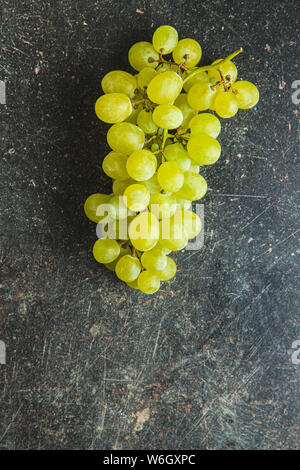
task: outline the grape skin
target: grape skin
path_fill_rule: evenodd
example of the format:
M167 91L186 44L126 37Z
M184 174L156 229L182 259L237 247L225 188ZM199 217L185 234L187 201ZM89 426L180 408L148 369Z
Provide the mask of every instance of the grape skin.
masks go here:
M128 159L128 156L121 153L115 152L111 152L103 159L102 166L103 170L107 175L113 179L126 180L129 178L126 168L126 164Z
M178 34L175 28L167 25L158 27L153 35L152 41L154 49L158 52L160 52L163 54L168 54L172 52L176 46L178 42Z
M212 137L206 134L202 133L198 133L190 138L187 145L187 150L190 156L197 164L202 165L208 165L212 164L216 162L220 156L221 152L221 147L218 141Z
M141 271L141 264L137 257L128 254L123 256L118 260L118 261L116 265L115 271L118 278L123 281L126 282L131 282L135 281L138 277Z
M159 54L155 50L150 42L145 41L141 41L134 44L130 49L128 55L128 59L130 64L135 70L140 71L146 67L151 67L156 68L159 58Z
M153 120L157 126L166 129L176 129L182 124L183 120L183 115L180 109L173 105L167 104L163 104L165 105L160 105L156 107L153 113Z
M119 255L120 253L120 247L116 240L113 240L106 238L102 239L98 239L95 243L93 249L93 254L95 259L100 263L110 263L114 261Z
M135 151L143 148L144 144L145 136L143 131L139 127L127 122L123 122L118 124L114 124L108 131L107 136L107 141L109 146L116 152L123 153L129 155Z
M135 77L128 73L120 70L115 70L106 74L103 78L101 84L104 94L111 93L122 93L126 95L130 98L133 98L135 91L137 87L137 81Z
M151 101L157 104L172 104L181 92L183 84L183 80L176 72L172 71L166 71L155 76L150 82L147 89L147 95Z
M173 58L176 63L185 63L186 66L190 68L196 66L200 60L202 55L202 50L200 45L196 40L186 38L179 41L173 52Z
M123 121L129 117L132 111L132 105L130 100L128 96L122 93L110 93L102 96L97 99L95 106L95 111L98 118L103 121L111 124L118 123Z
M126 164L126 168L128 173L131 178L137 181L141 181L150 179L155 173L157 165L157 160L154 154L150 151L146 149L140 149L132 153L127 160Z

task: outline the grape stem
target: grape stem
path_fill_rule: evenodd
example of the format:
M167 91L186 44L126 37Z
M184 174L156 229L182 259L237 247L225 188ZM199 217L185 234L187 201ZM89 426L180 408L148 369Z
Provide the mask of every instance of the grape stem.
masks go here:
M184 84L192 77L193 77L199 73L211 70L218 69L226 62L231 60L243 51L243 49L241 48L227 56L226 58L216 64L212 64L207 66L202 66L200 67L189 75L184 79L183 84Z
M161 149L162 153L163 152L165 145L168 135L168 129L164 129L163 138Z

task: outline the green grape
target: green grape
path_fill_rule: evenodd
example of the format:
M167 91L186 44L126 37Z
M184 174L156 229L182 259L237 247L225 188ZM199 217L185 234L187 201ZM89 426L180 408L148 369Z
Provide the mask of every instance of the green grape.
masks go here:
M116 266L115 270L117 277L121 280L125 282L132 282L137 279L141 271L141 264L138 258L127 254L120 258L117 263Z
M137 124L137 117L139 113L140 113L143 108L142 104L140 104L136 107L133 107L132 111L130 115L125 121L131 123L135 125Z
M141 291L142 292L146 294L152 294L156 292L159 289L160 285L160 281L157 275L155 273L146 270L141 272L138 278L138 287Z
M222 64L219 68L224 78L227 80L229 79L232 83L236 81L238 73L235 64L231 61L229 60ZM217 82L222 80L220 73L217 69L213 69L208 71L208 76L211 78L215 78ZM212 63L214 64L220 63L222 59L219 59L215 61Z
M152 194L157 193L161 191L161 188L158 181L157 177L157 173L155 173L151 178L145 181L141 181L141 182L148 190L150 194Z
M99 223L103 216L101 216L97 215L97 208L103 204L108 204L109 200L112 196L100 193L96 193L91 195L86 199L84 206L84 211L86 215L90 220L94 222Z
M114 195L119 196L123 195L124 192L127 187L135 182L133 179L130 178L125 180L120 180L116 179L113 183L113 187L112 187Z
M132 184L125 189L124 194L124 202L127 207L132 211L139 212L143 210L148 206L150 199L150 194L148 190L144 185L140 184Z
M113 262L119 255L120 253L120 247L116 240L112 240L107 238L102 238L104 239L98 239L95 243L93 247L93 255L97 262L102 263L104 264Z
M188 93L187 99L190 106L198 111L203 111L207 110L211 106L214 96L216 92L209 83L203 83L199 82L192 86Z
M209 83L209 78L207 72L203 71L205 72L200 72L194 75L186 81L183 86L184 89L187 93L191 88L191 87L197 83ZM190 74L196 70L197 70L197 68L192 70L187 70L183 75L183 79L186 79Z
M154 247L154 248L149 251L143 253L141 258L141 262L144 268L150 271L158 271L162 270L166 267L167 261L166 255L163 253L161 249L157 248L157 246Z
M137 250L142 251L147 251L153 248L156 244L159 238L159 223L156 217L150 212L140 212L131 222L129 226L129 234L130 240L132 244Z
M152 112L144 109L138 114L137 119L137 125L143 130L145 134L154 134L156 133L158 128L156 124L154 122L152 116Z
M188 239L192 239L200 233L202 226L201 221L198 215L192 211L184 209L178 209L181 210L182 223ZM174 216L176 217L176 212Z
M103 78L101 84L103 90L105 94L112 93L122 93L126 95L130 98L133 98L135 91L137 87L137 81L135 77L128 73L124 71L119 70L115 70L106 74Z
M221 152L221 146L217 140L210 136L206 134L202 133L197 133L196 135L191 137L188 142L187 146L187 150L190 156L194 161L200 165L208 165L212 164L216 162L220 156Z
M138 289L138 286L137 279L131 282L130 282L125 283L130 287L134 289Z
M132 105L129 97L122 93L110 93L102 96L97 99L95 106L95 111L98 118L103 121L111 124L115 123L119 123L123 121L129 117L132 111Z
M124 246L120 246L120 253L119 255L113 262L109 263L105 263L105 265L109 270L114 271L115 271L115 268L118 261L121 257L127 254L130 254L131 252L130 248L128 246L122 247Z
M184 174L176 162L172 161L168 161L161 164L159 168L157 173L158 181L163 190L167 192L176 192L180 189L184 182Z
M195 173L199 173L200 167L199 165L193 164L190 166L189 172L190 171Z
M168 145L164 148L164 152L168 161L172 161L176 163L180 169L184 172L189 170L191 165L191 160L187 152L181 143L176 143Z
M150 203L149 210L155 215L157 219L160 219L168 217L175 213L177 206L177 201L173 195L165 194L158 192L159 193L154 193L150 195Z
M107 134L107 141L109 146L116 152L123 153L129 155L135 151L143 148L145 139L144 132L138 127L130 123L122 122L123 123L116 124L110 127Z
M184 173L184 184L175 195L188 200L193 201L203 198L207 191L207 184L205 180L201 175L189 171Z
M238 111L238 102L234 94L230 91L227 92L218 94L218 95L215 100L214 103L215 110L220 117L225 118L230 118L234 116Z
M187 127L188 124L192 117L196 115L197 111L191 107L188 103L187 98L187 94L185 93L181 93L175 101L174 104L176 107L180 109L183 115L183 120L181 126L181 128Z
M172 104L181 92L182 87L183 83L182 79L176 72L172 71L167 71L162 73L157 74L151 81L148 86L147 90L147 94L150 100L157 104Z
M112 151L104 158L102 165L104 173L113 179L125 180L129 178L126 168L126 164L127 162L128 156L121 153L116 152Z
M178 64L183 63L189 68L196 66L200 60L202 55L201 45L195 40L186 38L179 41L177 45L173 51L173 56L174 62Z
M150 179L154 174L156 170L157 164L157 160L154 154L150 150L144 149L140 149L132 153L128 158L126 166L128 174L132 178L137 181L141 181Z
M160 244L165 247L169 249L177 251L182 249L186 246L188 242L188 238L183 226L181 218L178 217L178 212L174 212L176 213L170 218L165 218L160 221Z
M150 82L157 74L156 70L150 67L146 67L142 69L137 76L137 81L138 87L142 90L148 86Z
M168 54L172 52L176 46L178 42L178 34L175 28L167 25L158 27L153 35L152 41L154 49L158 52L164 54Z
M123 196L113 196L109 201L110 208L109 213L109 220L118 219L123 219L127 218L128 212Z
M249 109L255 106L259 100L259 92L256 86L252 83L248 81L237 81L232 87L232 89L235 94L236 100L237 98L238 107L242 109Z
M157 66L159 59L159 54L155 50L150 42L142 41L134 44L130 49L128 55L128 59L130 64L135 70L140 71L146 67L150 67L154 68Z
M153 143L151 146L151 151L154 152L158 151L160 147L159 146L157 143Z
M168 281L172 279L175 276L177 268L176 264L174 260L168 256L167 255L167 260L166 267L161 271L155 271L155 273L159 278L162 281Z
M221 125L219 119L215 115L208 113L201 113L190 119L189 126L191 130L191 134L192 136L198 133L203 133L208 135L216 139L220 133L221 129Z
M183 120L183 115L181 110L175 106L170 104L164 104L156 107L153 113L153 120L157 126L166 129L176 129L182 124Z

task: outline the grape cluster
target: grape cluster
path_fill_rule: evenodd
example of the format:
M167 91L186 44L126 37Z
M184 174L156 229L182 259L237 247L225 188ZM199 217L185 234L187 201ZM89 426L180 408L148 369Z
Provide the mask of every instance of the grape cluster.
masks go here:
M214 164L220 156L221 147L217 139L221 129L220 121L212 111L222 118L229 118L235 115L239 109L247 109L255 106L259 98L259 93L255 85L247 81L237 81L237 69L232 59L240 53L241 49L207 66L197 67L202 55L201 45L193 39L178 40L178 33L173 27L165 25L158 28L154 33L152 42L138 42L131 47L128 54L129 64L139 73L135 75L119 70L114 70L105 75L101 83L104 94L96 101L95 110L99 119L112 125L107 132L107 141L112 151L103 159L103 171L113 179L112 195L97 193L89 196L84 207L87 217L101 226L101 233L93 248L95 260L104 264L131 287L150 295L158 290L161 282L172 279L176 272L176 264L169 255L171 251L182 250L201 230L201 222L197 214L190 210L192 201L200 200L207 192L207 183L199 173L199 166Z

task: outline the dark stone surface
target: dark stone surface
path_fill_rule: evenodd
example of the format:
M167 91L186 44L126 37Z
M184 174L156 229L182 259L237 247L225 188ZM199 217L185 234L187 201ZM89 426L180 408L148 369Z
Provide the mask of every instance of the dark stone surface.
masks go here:
M299 365L291 363L292 343L299 338L299 200L298 106L292 102L292 84L299 76L299 1L152 1L68 0L61 2L22 0L3 1L0 79L7 83L7 106L1 106L2 206L2 292L0 338L7 346L7 365L1 365L1 402L0 447L6 449L299 449ZM222 123L222 157L217 164L203 171L210 187L205 202L205 248L176 254L179 269L175 280L165 283L157 295L146 297L128 288L92 259L91 248L96 237L94 225L83 216L83 202L89 193L110 190L110 181L100 172L101 161L108 150L105 139L106 127L95 118L93 105L100 92L100 78L111 69L128 69L126 52L136 40L149 40L156 26L167 23L176 27L181 35L197 38L204 48L203 65L242 46L246 50L237 60L240 77L257 83L261 93L259 106Z

